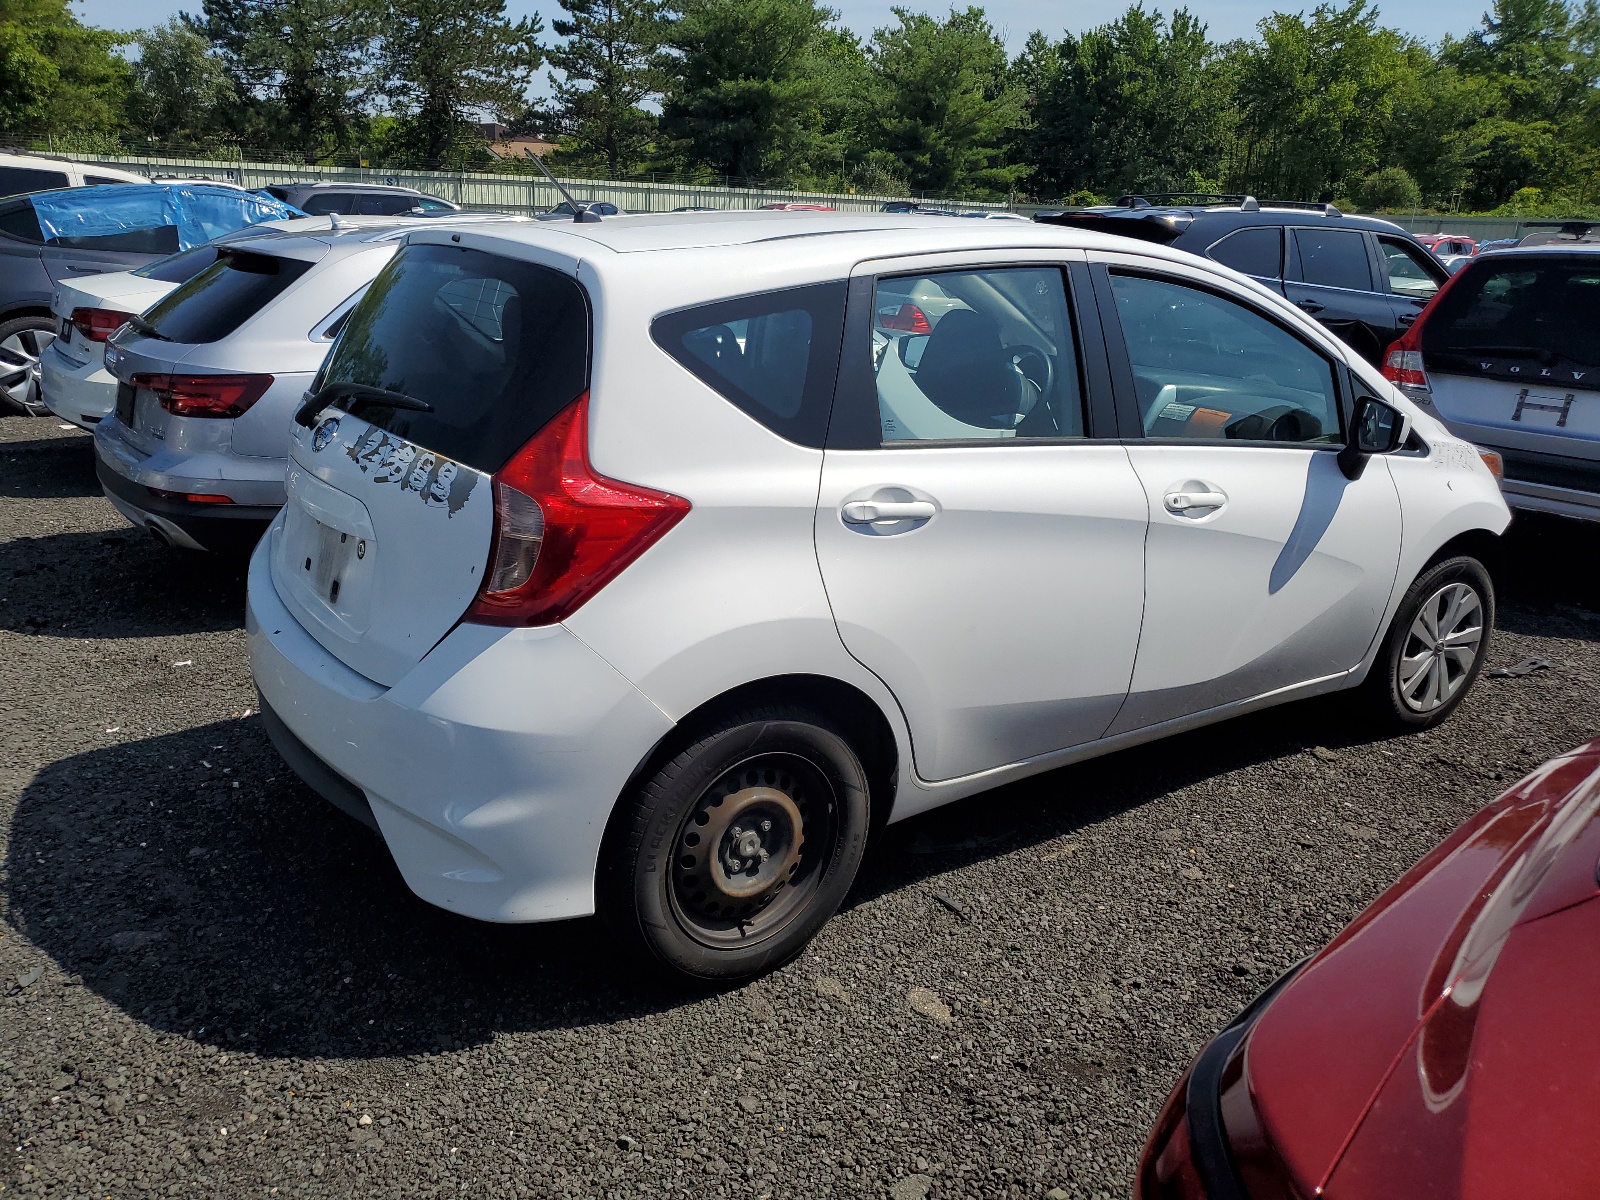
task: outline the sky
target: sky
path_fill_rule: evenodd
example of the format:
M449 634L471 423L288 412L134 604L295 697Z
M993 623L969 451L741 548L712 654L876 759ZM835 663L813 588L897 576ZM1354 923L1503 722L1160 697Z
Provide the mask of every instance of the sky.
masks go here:
M1054 38L1069 29L1076 33L1112 21L1127 8L1129 0L1075 0L1069 5L1046 0L960 0L981 3L1013 53L1020 50L1031 30L1041 29ZM1379 5L1383 23L1432 43L1447 33L1460 35L1477 26L1487 0L1387 0ZM1311 10L1317 1L1276 0L1190 0L1187 7L1208 25L1212 39L1222 41L1251 36L1257 22L1275 8ZM186 7L198 13L200 0L74 0L73 8L84 22L106 28L135 30L159 23ZM875 27L890 23L890 0L830 0L847 26L866 38ZM550 16L559 11L555 0L507 0L508 13L514 17L541 12L548 28ZM938 13L946 12L950 5L904 0L906 7ZM1174 4L1146 0L1146 7L1170 11Z

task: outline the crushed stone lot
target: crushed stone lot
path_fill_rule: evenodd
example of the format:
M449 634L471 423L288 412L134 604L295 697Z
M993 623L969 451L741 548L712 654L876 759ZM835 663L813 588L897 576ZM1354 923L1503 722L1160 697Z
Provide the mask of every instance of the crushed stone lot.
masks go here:
M630 969L596 920L527 927L479 925L433 909L408 893L378 840L312 795L275 756L262 731L244 648L242 563L170 551L128 527L99 494L89 438L48 419L0 419L0 766L0 1180L5 1192L56 1197L231 1196L714 1197L1089 1197L1126 1195L1143 1137L1173 1081L1202 1042L1283 969L1315 949L1467 815L1539 762L1600 732L1600 529L1555 521L1519 520L1496 569L1503 603L1490 666L1538 656L1551 667L1513 680L1483 679L1454 719L1429 735L1373 741L1328 701L1295 705L1042 776L893 827L871 854L851 898L801 959L756 984L716 994L678 988Z

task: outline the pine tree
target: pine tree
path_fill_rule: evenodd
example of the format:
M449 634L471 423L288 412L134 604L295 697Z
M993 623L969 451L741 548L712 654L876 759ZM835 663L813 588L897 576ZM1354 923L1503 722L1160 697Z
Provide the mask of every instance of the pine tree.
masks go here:
M560 0L567 17L552 20L552 30L567 41L548 50L548 63L562 72L563 78L553 84L553 103L540 110L536 119L546 132L561 143L560 160L603 168L612 178L635 171L649 153L656 134L657 118L642 105L661 96L667 82L662 47L666 29L661 0Z

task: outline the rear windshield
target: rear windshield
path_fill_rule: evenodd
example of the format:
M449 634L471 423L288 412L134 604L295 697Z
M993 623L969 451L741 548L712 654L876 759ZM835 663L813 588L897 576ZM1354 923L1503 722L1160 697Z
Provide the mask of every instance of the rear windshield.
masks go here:
M1475 262L1437 301L1422 330L1422 348L1428 369L1527 382L1555 382L1583 387L1600 386L1600 253L1583 259L1521 256Z
M161 339L182 344L214 343L232 333L284 291L311 267L310 262L257 253L222 249L218 253L218 259L163 299L145 315L145 324Z
M213 245L205 245L175 254L146 265L132 272L136 276L171 283L184 283L217 260L219 249Z
M541 427L585 390L588 376L590 332L587 299L575 280L559 271L470 249L422 244L404 247L371 285L332 350L319 384L358 382L407 395L432 405L431 413L357 404L362 418L433 451L489 473L499 470Z

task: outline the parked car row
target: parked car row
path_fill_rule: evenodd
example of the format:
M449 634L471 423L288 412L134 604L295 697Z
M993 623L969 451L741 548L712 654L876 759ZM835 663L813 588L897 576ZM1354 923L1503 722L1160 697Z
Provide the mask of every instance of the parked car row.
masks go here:
M45 380L46 400L76 385L106 495L126 518L177 546L253 545L245 626L265 730L293 770L329 802L376 832L416 895L479 920L540 922L599 912L640 958L696 980L744 979L793 958L841 904L878 827L1003 783L1275 704L1342 691L1365 719L1397 734L1433 728L1465 701L1489 653L1497 599L1485 562L1510 519L1494 453L1459 435L1557 437L1588 408L1490 390L1559 360L1562 387L1584 390L1593 251L1537 249L1482 255L1449 282L1424 249L1327 211L1239 207L1098 227L821 212L695 213L532 220L475 215L295 219L230 234L124 275L62 285L55 300L65 333ZM1589 977L1561 947L1594 932L1600 745L1552 763L1455 834L1322 953L1278 983L1204 1050L1161 1114L1136 1182L1139 1196L1204 1200L1433 1191L1428 1169L1465 1162L1495 1191L1555 1178L1488 1152L1454 1105L1497 1092L1499 1074L1557 1061L1570 1089L1593 1086L1554 1020L1531 1043L1503 1032L1533 1000L1554 1015L1580 1011ZM1405 334L1380 371L1304 302L1329 263L1356 246ZM1456 384L1465 345L1497 365ZM1172 244L1204 220L1194 254Z

